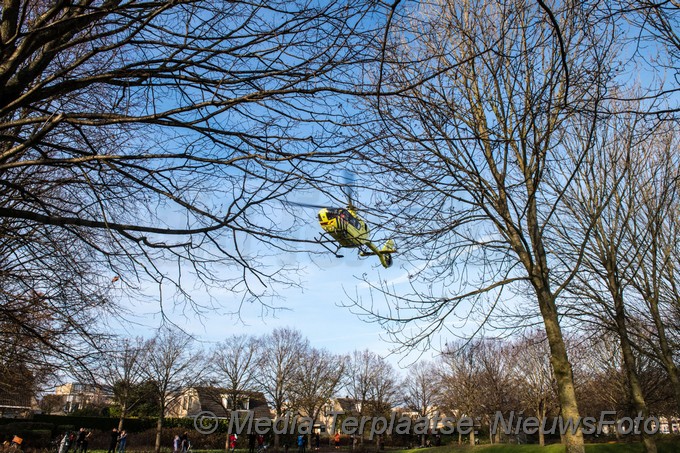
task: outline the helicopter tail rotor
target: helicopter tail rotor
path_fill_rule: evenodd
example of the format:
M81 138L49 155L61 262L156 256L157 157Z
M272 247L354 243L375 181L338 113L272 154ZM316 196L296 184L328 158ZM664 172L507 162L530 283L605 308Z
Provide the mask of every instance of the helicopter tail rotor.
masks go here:
M380 251L384 253L396 253L397 251L395 242L391 239L388 239L383 245Z

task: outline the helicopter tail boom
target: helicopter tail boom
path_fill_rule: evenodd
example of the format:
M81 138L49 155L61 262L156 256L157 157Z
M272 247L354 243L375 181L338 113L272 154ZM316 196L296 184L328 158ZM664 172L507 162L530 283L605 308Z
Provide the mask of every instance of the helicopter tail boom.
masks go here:
M384 244L379 250L373 243L369 242L365 244L371 251L369 252L365 251L361 251L360 254L361 257L368 256L377 255L379 258L383 267L388 268L392 265L392 254L397 252L395 243L392 239L388 239Z

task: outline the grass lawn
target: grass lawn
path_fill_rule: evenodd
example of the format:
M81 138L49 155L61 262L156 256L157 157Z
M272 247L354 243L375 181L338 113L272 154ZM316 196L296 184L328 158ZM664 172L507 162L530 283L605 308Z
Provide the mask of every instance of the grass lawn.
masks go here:
M390 453L564 453L564 446L557 444L541 447L538 445L518 445L500 444L498 445L482 445L474 447L464 446L447 446L428 448L423 448L395 451ZM586 453L642 453L643 449L640 443L611 443L607 444L586 444ZM680 452L680 439L664 439L657 442L658 453L675 453Z
M557 444L541 447L537 445L520 445L501 444L497 445L480 445L476 447L452 445L438 447L397 450L388 449L385 453L564 453L564 446ZM586 444L586 453L642 453L643 449L640 443L610 443L606 444ZM677 438L666 438L657 440L658 453L680 453L680 437ZM226 453L225 450L192 450L192 453ZM128 453L151 453L152 450L128 450ZM322 449L322 452L327 451L334 453L350 453L345 449L339 451ZM103 450L95 450L88 453L107 453ZM245 449L237 449L235 453L247 453ZM171 453L171 449L163 448L162 453ZM297 449L290 448L289 453L297 453ZM308 453L314 453L313 450L307 449Z

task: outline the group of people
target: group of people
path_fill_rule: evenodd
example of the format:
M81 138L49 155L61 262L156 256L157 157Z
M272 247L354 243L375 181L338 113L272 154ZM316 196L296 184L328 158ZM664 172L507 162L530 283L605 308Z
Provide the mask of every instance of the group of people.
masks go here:
M173 453L187 453L191 448L191 444L187 432L185 432L181 435L175 435L173 442ZM249 437L249 453L263 453L266 447L264 443L264 438L262 435L256 436L254 434ZM231 433L228 438L227 443L228 452L234 453L236 448L238 438L237 434ZM255 449L255 445L257 442L257 452Z
M173 453L186 453L190 450L191 446L188 435L188 432L184 432L180 437L180 435L176 435L173 440Z
M117 450L120 453L125 453L126 446L127 440L127 432L124 430L118 430L117 428L113 428L111 434L108 452L106 453L116 453Z
M249 453L263 453L266 448L264 436L262 434L256 435L252 432L249 436L248 441ZM257 445L257 451L256 448L256 443ZM235 448L235 442L234 445Z
M59 444L58 453L68 453L73 445L74 448L71 453L87 453L90 439L93 433L85 428L81 428L78 432L67 431L60 440ZM113 428L111 435L111 440L109 446L108 453L125 453L127 437L127 433L124 429L119 432L117 428Z
M307 436L300 434L297 439L298 453L305 453L307 444ZM314 447L315 451L319 451L320 447L320 435L317 431L311 436L313 437Z
M59 444L59 453L68 453L72 446L74 446L73 453L87 453L90 438L92 433L83 427L82 426L78 432L68 431L63 435Z

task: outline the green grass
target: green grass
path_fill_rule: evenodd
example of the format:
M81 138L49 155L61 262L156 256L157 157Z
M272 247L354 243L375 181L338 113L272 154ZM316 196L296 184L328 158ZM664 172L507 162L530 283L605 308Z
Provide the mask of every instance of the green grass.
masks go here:
M563 445L555 444L542 447L538 445L521 445L500 444L496 445L482 446L474 449L484 453L536 453L540 452L543 453L564 453L565 450Z
M482 445L473 447L455 445L438 447L391 451L390 453L564 453L565 449L563 445L555 444L542 447L538 445L521 445L500 444L496 445ZM608 443L604 444L586 444L586 453L643 453L643 446L639 443ZM662 439L657 442L658 453L676 453L680 451L680 439Z
M440 447L420 448L400 450L387 449L386 453L565 453L564 445L556 444L541 447L537 445L514 445L510 444L482 445L471 447L467 445L459 446L454 444ZM643 449L641 443L606 443L602 444L586 444L586 453L642 453ZM675 453L680 452L680 438L664 438L657 441L658 453ZM193 453L226 453L225 450L193 450ZM128 450L128 453L150 453L151 450ZM105 450L89 451L89 453L106 453ZM297 453L297 449L290 448L289 453ZM244 453L248 450L240 449L236 453ZM343 448L340 453L347 453L350 451ZM170 453L169 449L163 449L164 452Z

